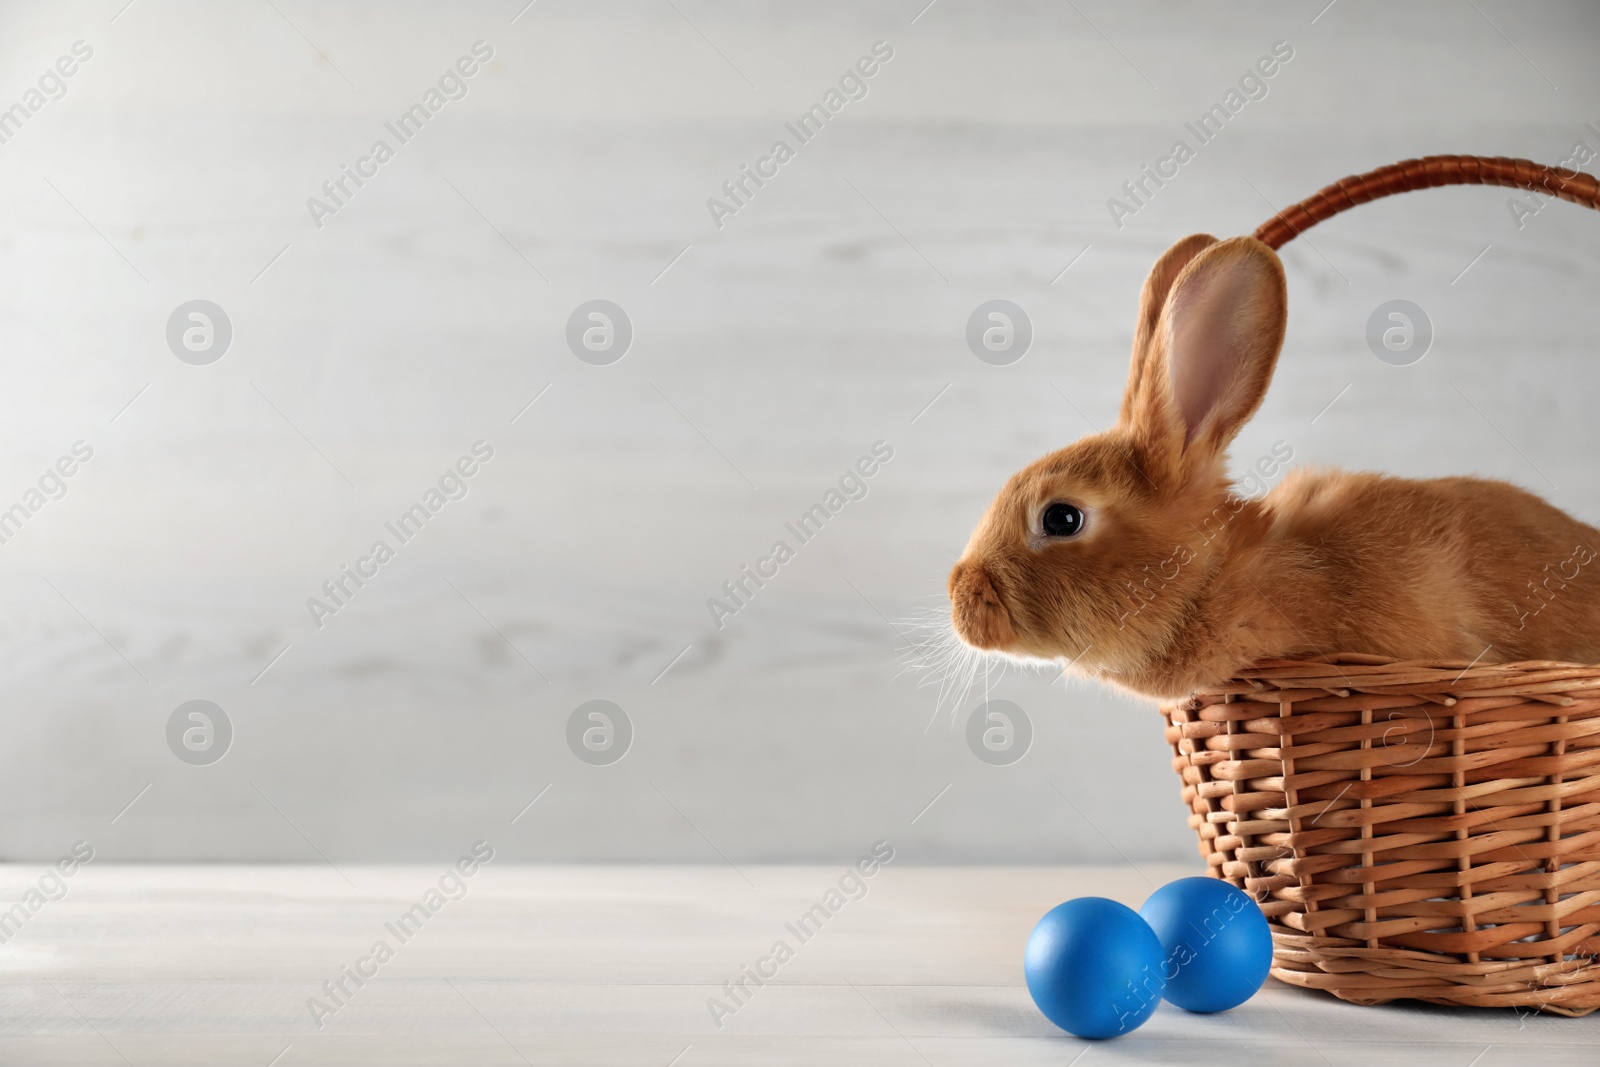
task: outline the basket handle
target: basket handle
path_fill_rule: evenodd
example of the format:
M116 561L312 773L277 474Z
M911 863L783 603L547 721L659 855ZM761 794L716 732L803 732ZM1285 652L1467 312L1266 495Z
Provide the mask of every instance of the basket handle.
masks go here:
M1453 155L1440 155L1407 160L1335 182L1310 197L1279 212L1255 231L1255 237L1275 250L1315 224L1359 204L1393 194L1436 186L1472 184L1516 187L1564 199L1600 210L1600 181L1586 173L1547 166L1523 159Z

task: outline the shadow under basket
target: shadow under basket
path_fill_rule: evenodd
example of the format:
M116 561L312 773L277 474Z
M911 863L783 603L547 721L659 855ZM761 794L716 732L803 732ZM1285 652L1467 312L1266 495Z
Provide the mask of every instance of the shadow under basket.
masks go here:
M1455 1005L1522 1008L1580 1017L1600 1007L1600 666L1540 662L1485 665L1346 655L1259 663L1228 684L1162 709L1189 816L1210 871L1247 891L1260 904L1273 929L1275 977L1364 1005L1405 998Z

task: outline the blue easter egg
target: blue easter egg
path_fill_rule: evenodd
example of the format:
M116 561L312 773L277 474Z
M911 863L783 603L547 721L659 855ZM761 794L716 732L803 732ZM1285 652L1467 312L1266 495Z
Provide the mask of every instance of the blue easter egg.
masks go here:
M1187 877L1163 886L1148 899L1139 913L1162 944L1167 985L1165 999L1185 1010L1202 1013L1225 1011L1247 1001L1265 982L1272 960L1272 940L1268 923L1258 905L1245 893L1226 881L1210 877Z
M1062 1029L1083 1038L1108 1038L1132 1031L1148 1019L1157 1006L1165 989L1160 942L1142 918L1130 908L1109 899L1088 896L1063 903L1044 915L1031 933L1025 950L1024 967L1028 991L1043 1014Z

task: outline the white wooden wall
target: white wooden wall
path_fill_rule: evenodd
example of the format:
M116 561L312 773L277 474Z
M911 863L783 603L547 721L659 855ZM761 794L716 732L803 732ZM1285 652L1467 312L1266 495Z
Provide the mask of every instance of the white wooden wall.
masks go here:
M943 713L899 666L904 618L942 604L945 577L975 518L1012 469L1114 417L1143 272L1169 242L1192 231L1238 234L1332 179L1410 155L1452 151L1561 160L1579 140L1600 151L1599 17L1590 5L1312 3L1240 5L892 3L667 3L268 4L97 1L0 9L0 107L10 106L80 39L94 52L0 149L0 508L15 502L80 439L94 455L0 550L5 739L0 748L0 857L43 860L85 838L107 859L433 860L489 836L514 860L831 861L887 837L914 863L1189 861L1194 854L1154 709L1089 687L1006 673L989 691L1026 708L1036 735L1024 760L1001 768L974 759L962 732L978 694ZM1286 249L1294 310L1274 392L1234 454L1241 465L1283 439L1302 463L1507 477L1596 522L1600 217L1559 203L1516 225L1502 190L1447 190L1365 207ZM305 604L480 439L495 454L430 524L319 630ZM894 458L720 630L705 604L880 439ZM880 40L894 50L855 99L718 230L705 203ZM1106 203L1281 40L1294 50L1267 87L1119 229ZM494 56L319 229L305 203L480 40ZM1363 340L1368 314L1394 297L1419 303L1437 329L1431 353L1410 368L1380 363ZM563 340L572 310L599 297L624 307L635 331L627 356L608 367L580 363ZM994 297L1024 306L1036 336L1020 363L991 367L966 349L967 316ZM163 335L174 308L198 297L222 306L234 329L229 351L207 367L179 361ZM621 762L591 767L567 748L567 716L591 698L624 707L635 735ZM190 767L168 751L168 717L194 698L223 707L235 734L221 762Z

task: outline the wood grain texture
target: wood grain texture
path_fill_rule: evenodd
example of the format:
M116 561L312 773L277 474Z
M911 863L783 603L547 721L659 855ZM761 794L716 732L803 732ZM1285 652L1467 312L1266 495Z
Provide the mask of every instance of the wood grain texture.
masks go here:
M918 862L1066 863L1193 859L1155 708L1044 674L995 672L981 690L1024 707L1036 725L1032 752L1006 769L975 760L962 734L980 692L943 709L900 668L913 612L940 606L951 562L1003 480L1029 461L1116 419L1141 281L1160 252L1186 233L1239 234L1340 176L1419 154L1476 151L1557 163L1600 122L1594 5L1483 3L1231 5L972 3L843 2L602 0L520 2L303 4L134 3L0 4L0 67L17 72L4 106L79 37L97 54L0 152L1 505L10 506L75 439L97 456L0 551L0 661L7 693L0 801L0 858L47 861L84 836L109 860L409 862L446 854L555 786L496 846L525 861L716 862L815 862L888 834ZM1287 245L1289 336L1272 391L1232 454L1240 475L1281 440L1295 460L1420 477L1467 473L1509 478L1590 522L1600 518L1599 214L1553 200L1518 226L1504 189L1448 188L1365 204ZM833 124L719 230L705 201L880 38L898 54ZM497 458L321 630L305 603L479 437ZM497 59L319 230L305 203L478 38ZM880 438L895 460L722 629L705 605ZM1106 206L1279 39L1297 52L1254 99L1120 227ZM636 750L606 770L578 763L562 733L574 707L603 696L634 717ZM1363 338L1372 310L1397 297L1422 305L1436 324L1434 350L1411 368L1380 363ZM175 760L162 733L175 706L213 699L237 726L233 752L203 770ZM568 315L597 296L628 309L635 346L613 367L580 364L563 341ZM1034 321L1033 348L1008 368L980 363L963 338L968 316L994 297L1016 301ZM162 332L175 306L200 296L233 317L233 349L208 368L175 360Z
M1591 1064L1600 1018L1568 1019L1409 1004L1362 1008L1272 981L1255 999L1222 1016L1191 1016L1164 1004L1142 1029L1112 1043L1086 1043L1057 1031L1034 1010L1021 981L1021 947L1034 921L1062 898L1101 894L1137 907L1156 883L1188 872L1178 868L881 868L865 896L846 905L721 1027L714 1025L706 1002L841 876L836 867L744 867L754 889L727 867L485 867L323 1025L316 1027L305 1002L384 934L384 925L438 880L442 865L344 868L355 889L327 866L88 866L0 950L0 1062L39 1065L242 1063L279 1065L425 1064L656 1065L776 1064L951 1065L1095 1063L1223 1065L1257 1061L1445 1067ZM38 876L31 868L0 868L0 893L9 899Z

